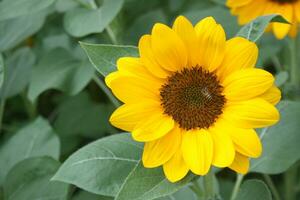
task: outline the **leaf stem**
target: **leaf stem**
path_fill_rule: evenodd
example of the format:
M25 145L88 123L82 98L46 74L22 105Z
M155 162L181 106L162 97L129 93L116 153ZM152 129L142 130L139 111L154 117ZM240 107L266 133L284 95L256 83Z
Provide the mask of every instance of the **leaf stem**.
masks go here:
M275 200L281 200L281 198L276 188L276 187L273 182L271 177L269 175L265 174L263 174L263 176L271 191L273 195L274 199Z
M241 184L244 177L245 176L241 174L237 174L237 178L232 192L230 200L235 200L239 191L240 187Z
M210 170L207 175L204 176L203 179L204 182L203 182L205 194L205 199L214 199L214 175L212 171L213 170Z
M6 99L4 97L0 97L1 98L0 101L0 132L1 134L2 127L2 123L3 117L5 106Z
M294 186L295 186L297 178L297 166L294 166L289 169L289 170L284 173L284 181L285 195L284 199L289 200L295 200L296 198L296 194Z
M29 101L27 97L25 92L24 91L21 95L22 99L23 99L24 105L27 111L28 115L31 118L29 119L34 119L37 115L36 104L31 102L32 101Z
M95 76L94 74L93 79L95 82L103 91L110 100L112 103L116 108L120 106L121 105L119 101L118 101L107 87L103 81L96 75Z
M293 86L298 89L299 85L300 85L299 80L299 73L300 73L299 69L297 65L297 39L292 39L294 38L290 39L290 53L291 57L290 74L290 79Z
M117 45L118 43L116 36L112 30L109 24L105 29L106 29L108 35L111 41L114 45Z
M194 180L196 181L192 181L192 185L189 186L189 187L195 194L198 198L198 199L202 199L204 195L204 193L198 182L198 179Z

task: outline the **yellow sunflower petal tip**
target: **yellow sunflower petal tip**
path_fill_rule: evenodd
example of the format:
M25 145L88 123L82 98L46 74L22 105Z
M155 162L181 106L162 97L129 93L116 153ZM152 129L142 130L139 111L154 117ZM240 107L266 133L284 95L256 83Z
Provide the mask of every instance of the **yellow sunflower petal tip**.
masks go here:
M257 157L262 153L261 144L253 128L269 126L279 121L279 113L274 105L280 100L280 93L274 85L274 79L271 74L261 69L254 69L258 54L257 45L242 38L236 38L226 41L225 33L222 27L211 16L202 20L194 27L184 16L179 16L175 21L173 29L159 23L154 25L151 36L147 35L142 37L139 44L140 57L133 59L122 59L122 67L118 67L118 71L108 76L106 82L110 87L112 91L124 104L116 110L110 119L111 123L119 128L131 132L134 140L145 143L142 161L145 167L155 167L162 166L167 179L173 182L183 179L190 170L199 175L205 175L213 166L228 167L240 173L247 173L249 166L249 157ZM256 74L259 78L254 78Z

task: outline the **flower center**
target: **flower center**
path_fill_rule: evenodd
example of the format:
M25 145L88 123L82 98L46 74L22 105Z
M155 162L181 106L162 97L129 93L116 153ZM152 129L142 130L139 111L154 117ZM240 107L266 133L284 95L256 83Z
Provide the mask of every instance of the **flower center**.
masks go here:
M167 82L160 88L161 104L164 109L164 113L170 116L178 123L181 128L188 130L198 128L209 128L215 122L222 112L226 100L222 92L223 88L220 84L215 74L197 66L192 68L185 68L168 77Z
M281 4L288 3L293 3L299 1L297 0L272 0L270 1L276 2Z

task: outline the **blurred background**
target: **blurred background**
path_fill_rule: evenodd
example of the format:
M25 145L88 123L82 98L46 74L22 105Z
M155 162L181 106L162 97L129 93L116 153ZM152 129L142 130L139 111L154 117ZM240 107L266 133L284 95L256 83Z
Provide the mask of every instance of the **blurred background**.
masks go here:
M103 77L93 68L83 50L79 45L79 41L97 44L132 45L136 46L140 37L144 34L149 33L153 24L159 22L171 25L176 16L183 15L190 19L194 24L206 16L214 16L217 21L223 25L227 34L227 39L232 38L241 27L237 24L237 20L225 5L225 0L0 0L0 101L1 105L0 110L0 186L2 191L6 180L6 176L15 164L33 155L47 155L53 157L62 162L81 147L97 139L120 132L111 126L108 121L110 115L116 106L113 98L103 82ZM257 66L264 67L276 76L276 84L283 89L284 98L297 99L298 88L286 84L289 77L285 67L289 67L289 49L285 40L280 41L275 39L271 34L266 34L259 41L260 54ZM299 184L295 186L285 182L285 176L280 174L271 177L280 193L282 199L297 199L296 193L300 190ZM235 174L226 169L218 174L221 193L224 199L228 199L234 183ZM91 194L80 189L73 187L68 198L74 200L99 200L111 198ZM291 183L299 183L299 169L288 175L294 177L297 181ZM262 175L252 174L248 177L257 177L262 180L267 181ZM286 196L292 189L294 197ZM183 191L190 194L189 199L196 198L188 191ZM20 197L13 197L10 199L22 199L23 192ZM103 60L104 63L111 63L111 60ZM66 199L61 196L53 199ZM182 199L179 193L176 199ZM300 160L299 156L292 161ZM40 143L31 144L35 140ZM29 145L32 149L27 152ZM30 195L25 197L30 200Z

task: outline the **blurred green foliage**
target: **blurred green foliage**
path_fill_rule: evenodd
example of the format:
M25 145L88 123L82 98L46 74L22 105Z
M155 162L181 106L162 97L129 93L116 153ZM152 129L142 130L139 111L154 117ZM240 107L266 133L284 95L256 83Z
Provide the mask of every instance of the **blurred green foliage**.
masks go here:
M225 28L228 40L238 33L243 36L250 33L249 39L256 41L260 49L258 67L264 66L276 76L276 83L283 91L284 100L279 106L282 116L281 122L273 127L260 130L265 152L261 158L252 161L251 173L245 178L261 180L248 180L243 183L236 199L257 199L268 200L272 198L269 187L275 199L295 200L300 197L299 160L300 125L298 121L300 116L300 106L298 102L300 94L300 87L290 82L291 70L289 40L278 41L271 34L266 34L260 38L264 29L271 20L284 20L276 16L270 16L257 22L255 31L246 26L242 29L226 7L224 0L5 0L0 0L0 167L0 199L21 200L47 199L60 200L109 200L115 198L119 200L130 200L134 199L145 200L155 199L168 200L196 199L201 193L196 188L205 190L202 179L190 174L183 180L175 184L169 183L164 177L161 168L146 170L140 164L141 151L142 145L131 140L129 134L115 134L121 132L109 124L108 119L113 110L120 104L105 86L103 77L116 69L116 59L122 56L138 56L136 46L140 37L144 34L149 33L154 23L160 22L170 25L177 15L185 15L194 23L207 16L213 16ZM226 170L214 170L214 193L211 199L229 199L234 183L234 173ZM300 41L295 46L300 47ZM277 174L271 177L267 174ZM300 56L298 62L300 68Z

